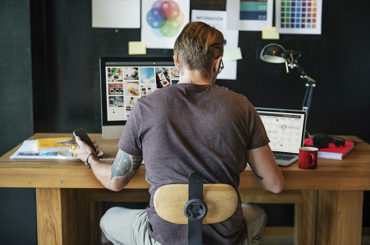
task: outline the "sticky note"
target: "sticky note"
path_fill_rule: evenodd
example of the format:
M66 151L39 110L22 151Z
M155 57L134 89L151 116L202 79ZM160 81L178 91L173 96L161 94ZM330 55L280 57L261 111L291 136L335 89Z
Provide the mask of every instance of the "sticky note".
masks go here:
M262 39L280 39L279 33L276 31L276 27L264 27L262 30Z
M242 56L240 47L237 47L237 48L225 50L223 55L224 59L230 61L234 60L238 60L242 59Z
M129 55L145 55L146 53L146 46L145 42L137 41L130 41L128 51Z

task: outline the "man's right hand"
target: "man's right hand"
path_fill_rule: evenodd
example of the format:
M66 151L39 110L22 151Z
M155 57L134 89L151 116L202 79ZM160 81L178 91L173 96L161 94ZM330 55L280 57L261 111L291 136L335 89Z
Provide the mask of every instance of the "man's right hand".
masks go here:
M285 181L281 170L276 163L272 152L268 144L265 146L254 149L248 151L249 159L248 161L253 171L259 179L261 183L263 188L268 191L275 193L280 193L284 189Z

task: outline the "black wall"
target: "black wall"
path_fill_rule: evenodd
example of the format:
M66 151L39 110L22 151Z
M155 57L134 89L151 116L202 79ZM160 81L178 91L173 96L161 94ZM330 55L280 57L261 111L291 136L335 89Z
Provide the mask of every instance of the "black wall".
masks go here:
M100 132L100 116L98 58L104 56L128 56L128 41L140 40L140 29L103 29L91 27L91 0L10 0L0 2L0 81L0 129L0 154L4 153L34 132L70 132L77 127L84 127L90 132ZM286 48L302 51L304 56L299 61L308 74L319 81L314 93L308 128L311 133L322 132L333 134L353 134L370 141L370 132L368 128L370 101L370 48L370 37L367 33L370 17L368 13L370 2L357 0L350 1L338 0L334 1L324 0L322 35L281 35L281 40L275 41ZM219 84L246 95L255 106L299 108L304 94L304 84L298 77L296 71L286 75L284 65L271 65L258 60L259 51L264 45L273 41L261 40L261 32L239 32L239 42L243 55L243 60L238 61L238 81L218 81ZM35 202L33 189L0 189L0 235L1 241L10 244L36 244L36 233ZM191 9L204 9L225 10L225 0L207 1L191 0ZM150 49L147 56L172 56L172 50L160 50ZM365 223L369 218L367 208L369 200L365 194ZM26 210L28 215L24 215L20 210ZM22 236L14 235L21 230ZM32 47L32 63L30 55Z
M33 65L46 64L34 69L34 84L41 96L35 96L35 131L46 131L69 132L76 127L84 127L93 132L100 132L99 76L98 59L103 56L128 56L128 41L140 40L140 29L121 29L117 32L113 29L91 28L91 0L67 1L57 1L30 1L38 6L42 5L44 9L36 8L39 16L33 16L32 30L38 30L38 35L32 36L33 48L45 41L44 47L36 47L38 52L33 54ZM309 75L318 80L318 86L314 91L312 106L307 129L312 133L321 132L332 134L354 134L366 140L370 140L370 131L367 127L370 115L365 109L370 107L370 100L368 95L370 91L370 72L368 58L370 51L367 46L370 42L370 36L361 34L361 30L367 30L370 17L367 12L370 4L365 1L355 0L350 4L343 0L338 1L324 1L322 35L281 35L281 40L275 41L287 48L304 52L300 63ZM239 42L244 58L238 62L238 81L218 81L218 83L247 96L255 106L300 108L305 89L303 80L299 79L296 71L286 74L284 65L274 65L261 62L258 58L261 47L273 41L261 40L261 32L240 32ZM191 8L225 9L225 1L199 1L192 0ZM147 56L172 56L172 50L162 50L150 49Z
M14 0L12 1L0 1L0 112L0 155L1 155L18 144L23 140L33 134L32 89L31 63L30 12L29 5L29 0ZM22 189L0 188L0 244L36 244L36 222L35 189Z

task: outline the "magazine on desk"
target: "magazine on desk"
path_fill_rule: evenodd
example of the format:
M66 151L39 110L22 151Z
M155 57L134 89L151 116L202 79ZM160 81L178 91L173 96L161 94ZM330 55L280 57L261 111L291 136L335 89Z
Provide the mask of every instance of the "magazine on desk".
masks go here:
M76 149L76 143L71 137L67 138L60 137L58 138L47 138L32 140L25 140L16 152L10 156L10 159L54 159L73 160L77 161L81 160L75 155L71 153ZM112 162L115 158L100 158L103 156L103 152L99 151L97 155L101 161Z
M58 151L50 151L38 152L37 149L37 141L35 140L25 140L23 143L15 153L10 156L10 159L61 159L61 158Z

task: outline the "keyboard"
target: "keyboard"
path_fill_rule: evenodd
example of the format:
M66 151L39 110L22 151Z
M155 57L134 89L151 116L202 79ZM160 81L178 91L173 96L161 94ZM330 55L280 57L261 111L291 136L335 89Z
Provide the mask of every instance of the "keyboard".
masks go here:
M282 153L278 153L274 152L273 155L274 153L275 159L289 160L292 159L296 157L296 155Z
M276 162L279 166L288 166L297 161L298 160L298 156L295 154L279 153L273 152L274 156L275 156Z

